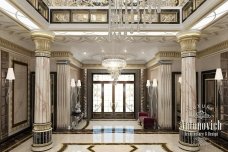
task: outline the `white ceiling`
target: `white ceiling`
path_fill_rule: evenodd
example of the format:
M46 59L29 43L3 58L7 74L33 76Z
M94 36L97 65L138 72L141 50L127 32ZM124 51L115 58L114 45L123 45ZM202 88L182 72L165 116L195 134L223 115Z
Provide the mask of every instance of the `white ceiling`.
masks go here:
M155 54L159 51L179 51L180 47L176 40L176 36L141 36L129 37L125 40L110 42L107 39L107 37L97 36L56 36L53 46L52 51L71 51L76 59L77 59L83 63L89 64L101 62L101 56L105 54L112 54L117 53L126 56L128 63L136 64L145 63L154 57ZM20 45L30 50L34 50L34 45L30 37L30 31L29 31L1 12L0 13L0 35L1 37ZM203 35L199 45L199 49L203 49L212 45L228 39L228 34L223 34L228 32L228 15L225 16L210 26L206 28L202 31ZM170 30L170 25L163 25L162 29ZM155 27L159 29L159 24ZM37 12L32 12L31 14Z

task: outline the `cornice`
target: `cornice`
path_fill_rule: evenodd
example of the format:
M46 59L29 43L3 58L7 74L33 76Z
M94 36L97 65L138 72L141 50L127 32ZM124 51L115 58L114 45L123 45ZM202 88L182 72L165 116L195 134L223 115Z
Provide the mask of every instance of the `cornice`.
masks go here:
M220 43L205 49L198 52L197 53L197 58L200 58L210 56L221 53L226 52L228 51L228 40L227 40L225 41L224 41Z
M155 57L148 62L146 64L146 68L156 67L159 63L161 61L170 61L178 59L180 59L181 55L181 53L180 52L172 51L161 51L157 53L156 53Z
M71 52L67 51L54 51L52 52L51 53L51 57L55 58L56 57L69 57L73 56Z
M17 53L25 55L30 57L34 56L34 52L24 48L20 46L9 41L2 38L0 38L0 47L3 47L10 50L14 52L18 52Z
M78 68L82 68L82 66L81 62L74 58L72 53L68 51L54 51L52 52L51 53L51 57L57 60L67 60L69 61L71 66L74 66Z

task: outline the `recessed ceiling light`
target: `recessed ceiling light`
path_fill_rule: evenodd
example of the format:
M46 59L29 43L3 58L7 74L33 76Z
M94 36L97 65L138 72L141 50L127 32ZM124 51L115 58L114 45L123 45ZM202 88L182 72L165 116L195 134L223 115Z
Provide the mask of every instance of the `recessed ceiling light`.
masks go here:
M124 52L127 53L127 50L125 48Z
M88 52L83 52L84 55L88 54L86 53Z
M143 52L142 50L142 54L145 54L144 50Z
M104 53L105 52L102 48L101 52Z

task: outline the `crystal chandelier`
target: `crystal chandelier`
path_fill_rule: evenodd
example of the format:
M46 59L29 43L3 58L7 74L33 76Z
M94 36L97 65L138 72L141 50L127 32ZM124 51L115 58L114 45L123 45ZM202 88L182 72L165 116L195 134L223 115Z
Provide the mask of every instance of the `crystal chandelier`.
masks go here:
M158 14L161 13L161 7L169 6L173 7L179 5L179 1L177 0L109 0L109 39L121 39L121 37L121 36L125 36L122 38L126 38L128 34L128 33L133 34L134 30L135 31L139 32L141 28L140 26L140 22L142 22L144 26L147 22L151 24Z
M116 56L114 56L112 57L103 58L105 59L102 61L102 66L106 68L109 72L110 73L113 80L113 81L117 82L118 80L118 78L122 70L122 69L126 67L126 60L124 58Z

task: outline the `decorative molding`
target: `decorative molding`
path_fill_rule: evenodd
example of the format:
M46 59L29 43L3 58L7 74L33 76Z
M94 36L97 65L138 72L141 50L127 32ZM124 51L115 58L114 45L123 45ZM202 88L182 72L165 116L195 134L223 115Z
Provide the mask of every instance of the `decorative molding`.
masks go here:
M51 57L55 58L58 57L70 57L74 55L70 52L68 51L53 51L55 52L51 52Z
M220 43L212 46L203 50L202 50L198 52L197 53L197 58L200 58L209 56L221 53L228 51L228 40L225 41Z
M51 45L54 40L54 36L55 37L53 33L48 31L35 31L31 33L31 37L35 44L35 56L38 57L50 57L51 53L50 51Z
M82 68L85 69L106 69L100 64L83 64ZM146 68L144 64L127 64L127 66L123 69L146 69Z
M0 38L0 47L3 47L7 49L11 50L20 54L22 54L30 57L33 56L34 56L34 52L24 48L20 46L9 41L2 38Z
M181 55L181 53L176 51L161 51L157 53L156 53L155 57L148 62L146 64L146 68L148 68L155 67L159 65L160 61L171 61L176 59L180 59Z
M81 68L82 68L82 63L76 59L74 57L72 53L68 51L55 51L51 52L51 57L56 59L57 60L68 60L70 63L69 64L74 67Z
M181 49L181 56L184 57L192 56L196 56L196 52L197 48L196 50L197 43L200 39L201 32L196 30L189 30L191 31L187 31L181 32L177 34L177 39L179 40L176 40L180 43Z

